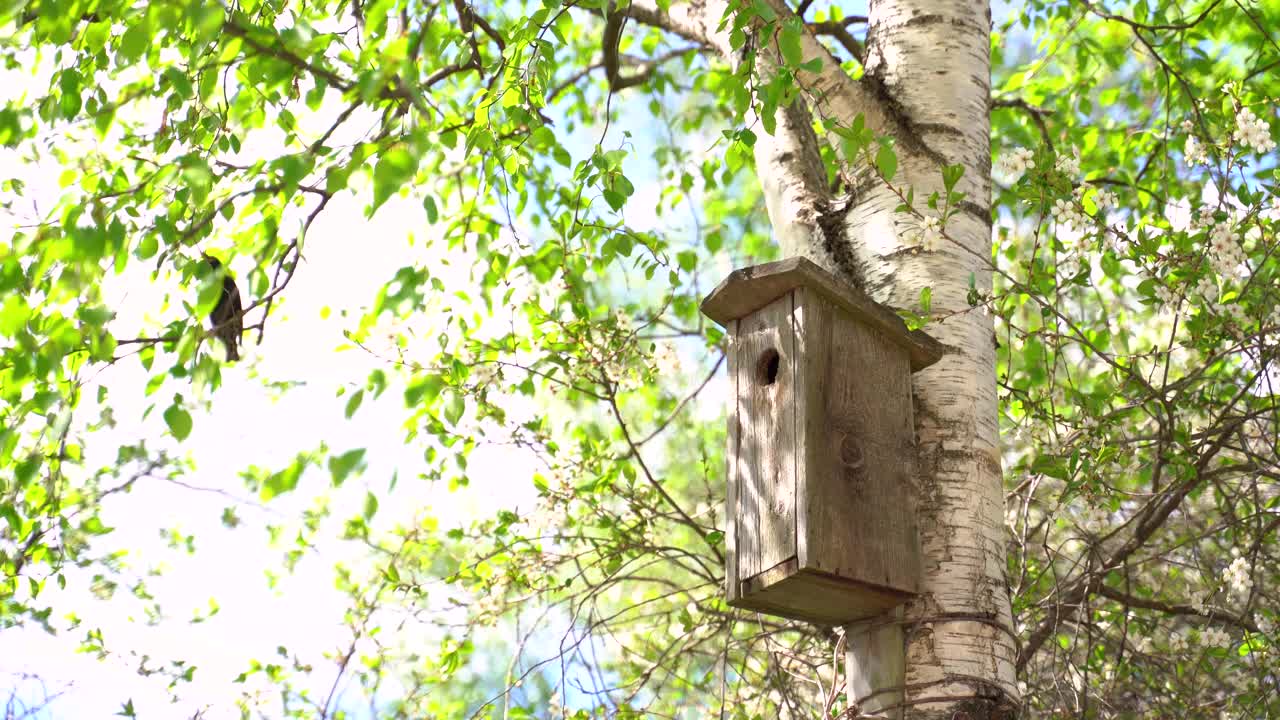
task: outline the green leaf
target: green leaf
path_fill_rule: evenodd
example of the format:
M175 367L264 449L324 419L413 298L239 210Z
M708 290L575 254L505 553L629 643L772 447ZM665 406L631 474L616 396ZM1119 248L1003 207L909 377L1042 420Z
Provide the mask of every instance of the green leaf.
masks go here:
M375 166L373 177L374 194L373 209L377 209L413 177L417 170L418 158L402 146L397 146L385 151Z
M340 487L350 474L358 469L362 462L366 452L365 448L358 448L346 452L339 456L329 457L328 466L334 487Z
M445 404L444 413L445 419L451 424L456 425L460 420L465 411L465 398L457 391L448 392L448 399Z
M949 192L953 190L959 179L963 176L964 168L962 164L945 165L942 171L945 189Z
M697 265L697 256L696 252L689 250L678 252L677 257L678 263L682 270L689 272L693 271Z
M352 394L345 405L344 414L347 419L350 419L360 407L364 396L364 390L362 389Z
M880 145L875 158L875 165L886 181L892 181L896 173L897 167L897 159L896 154L890 144L886 142Z
M192 431L193 423L191 415L175 401L175 403L170 405L163 413L163 418L172 433L177 440L182 441L186 439Z
M0 335L12 337L18 333L25 325L30 316L30 309L24 298L17 293L11 293L0 305Z
M799 65L803 62L802 33L798 21L787 21L778 36L778 43L779 49L787 65L794 67Z
M143 24L134 24L127 28L122 35L118 46L120 58L126 64L131 64L139 59L145 51L151 39L150 28Z
M262 499L269 500L274 497L294 490L297 486L304 468L304 462L302 458L298 458L288 467L267 477L263 484L261 495Z

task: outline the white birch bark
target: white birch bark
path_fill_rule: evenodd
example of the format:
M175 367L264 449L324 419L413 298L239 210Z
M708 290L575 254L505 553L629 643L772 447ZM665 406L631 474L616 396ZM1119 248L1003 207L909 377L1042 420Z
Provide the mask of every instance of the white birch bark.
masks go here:
M823 70L799 77L807 101L780 112L773 136L757 128L756 161L773 229L784 256L805 255L856 283L881 302L918 311L920 289L931 287L933 314L947 318L925 329L950 349L942 361L915 375L916 415L921 472L917 496L923 571L920 597L883 619L884 632L867 631L874 623L849 629L849 697L867 716L922 718L996 718L1016 715L1015 645L1007 590L992 318L967 304L970 274L981 291L992 287L987 262L991 258L989 116L989 5L979 0L870 0L864 78L850 79L816 38L805 35L805 59L824 58ZM914 188L917 207L927 213L924 198L943 190L941 167L958 163L966 169L957 189L967 200L946 226L948 238L932 253L917 247L917 222L895 209L902 200L881 180L855 162L849 174L855 186L846 198L829 196L808 109L816 116L849 124L858 113L875 132L894 137L899 161L894 186ZM677 3L666 13L647 0L636 0L631 16L706 43L736 63L724 33L714 33L725 8L720 0ZM905 640L905 678L893 682L895 659L878 665L873 658ZM792 14L783 0L768 0L782 18Z

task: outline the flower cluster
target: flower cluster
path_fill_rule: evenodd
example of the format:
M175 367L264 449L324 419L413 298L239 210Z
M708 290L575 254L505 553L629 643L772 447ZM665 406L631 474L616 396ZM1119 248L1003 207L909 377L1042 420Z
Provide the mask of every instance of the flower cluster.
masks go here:
M1248 595L1253 586L1253 579L1250 574L1249 564L1246 558L1237 555L1226 571L1226 582L1236 594L1243 596Z
M919 243L923 250L931 252L935 251L939 248L942 237L942 227L940 219L936 217L925 215L919 220Z
M1231 639L1230 634L1223 629L1219 628L1210 628L1202 631L1200 638L1203 645L1210 647L1225 647L1231 645Z
M1258 615L1256 622L1256 624L1260 632L1267 635L1271 635L1276 630L1276 626L1275 622L1266 616Z
M1216 303L1219 296L1219 291L1217 283L1213 275L1206 273L1197 281L1196 292L1202 296L1207 303L1212 304Z
M1154 293L1161 306L1167 307L1172 306L1179 297L1175 292L1166 285L1162 284L1157 284L1154 289Z
M1237 126L1233 136L1234 141L1251 148L1260 154L1267 153L1276 148L1276 144L1270 134L1270 128L1265 120L1256 116L1249 108L1243 108L1237 116Z
M1006 176L1012 181L1020 179L1027 170L1033 167L1033 153L1030 149L1022 148L1015 148L1010 152L1000 157L996 164L996 169L999 174Z
M1175 631L1170 634L1169 639L1169 648L1171 652L1178 653L1186 651L1189 644L1185 632Z
M1115 193L1106 189L1100 189L1093 195L1093 201L1100 215L1107 210L1116 207L1118 203L1118 199Z
M1210 231L1208 240L1210 251L1208 257L1209 261L1216 272L1228 278L1240 278L1240 266L1245 262L1245 253L1236 237L1235 229L1227 222L1216 224Z
M1085 510L1084 516L1081 520L1080 525L1083 530L1090 534L1099 534L1106 531L1110 526L1110 517L1108 511L1103 508L1090 505Z
M636 370L629 360L620 353L616 354L604 363L604 371L607 376L617 387L617 391L624 392L634 391L641 387L642 383Z
M493 363L479 363L471 367L470 376L474 383L478 387L482 387L490 385L497 381L500 377L499 366Z
M1083 215L1079 208L1073 199L1066 199L1060 198L1055 200L1051 212L1053 217L1059 224L1071 227L1080 227L1083 223Z
M657 345L653 358L654 367L660 375L670 377L678 374L681 368L680 359L673 342L665 341Z
M1055 162L1055 169L1070 177L1074 178L1080 174L1081 164L1080 156L1075 147L1072 147L1068 153L1059 154Z
M1184 148L1184 159L1189 166L1208 165L1208 157L1205 149L1194 135L1188 136Z

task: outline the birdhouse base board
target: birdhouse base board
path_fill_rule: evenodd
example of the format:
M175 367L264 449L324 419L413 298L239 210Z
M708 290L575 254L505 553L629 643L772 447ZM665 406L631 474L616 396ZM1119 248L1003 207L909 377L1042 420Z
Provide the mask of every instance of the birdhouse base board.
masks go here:
M797 558L793 557L740 583L739 593L728 601L732 607L824 625L838 625L873 617L901 604L910 598L911 594L855 581L808 568L799 569Z

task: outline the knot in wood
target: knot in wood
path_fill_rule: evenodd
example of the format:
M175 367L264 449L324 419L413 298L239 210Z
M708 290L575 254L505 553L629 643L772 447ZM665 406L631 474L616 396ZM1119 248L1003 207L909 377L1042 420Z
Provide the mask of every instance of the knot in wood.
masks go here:
M855 437L850 433L845 433L841 441L840 450L840 458L842 463L847 469L854 470L861 470L865 464L865 456Z
M867 472L864 452L853 434L846 433L841 440L839 454L843 469L842 476L856 494L860 495L864 489L867 478Z

